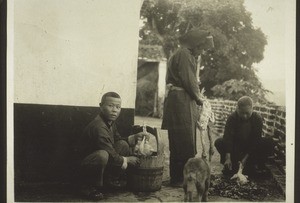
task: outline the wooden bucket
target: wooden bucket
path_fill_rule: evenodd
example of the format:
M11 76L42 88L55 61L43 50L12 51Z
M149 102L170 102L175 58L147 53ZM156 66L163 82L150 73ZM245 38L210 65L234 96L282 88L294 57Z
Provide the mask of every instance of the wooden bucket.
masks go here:
M157 143L157 153L151 156L145 157L140 157L140 163L139 167L131 168L128 169L128 178L127 185L130 189L134 191L145 192L150 192L159 190L161 188L162 182L164 163L164 146L160 135L157 129L146 126L147 132L155 136ZM133 134L135 134L143 131L143 126L133 126Z

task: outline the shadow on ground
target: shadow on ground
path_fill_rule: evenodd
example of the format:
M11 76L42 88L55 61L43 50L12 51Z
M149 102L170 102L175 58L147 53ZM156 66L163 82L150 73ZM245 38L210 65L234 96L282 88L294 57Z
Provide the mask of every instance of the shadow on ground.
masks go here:
M284 197L271 178L263 178L259 180L250 180L249 184L243 187L240 187L224 178L221 174L222 166L219 162L219 157L218 153L215 153L211 161L212 184L210 189L209 202L236 202L257 201L270 202L285 201ZM162 186L160 190L155 192L131 192L126 190L112 191L106 191L103 202L178 202L183 201L183 188L174 188L169 186L169 152L167 135L167 131L160 131L164 145L165 161ZM88 200L84 198L76 191L72 185L59 183L50 183L46 184L35 184L17 185L15 193L19 195L14 199L19 202L87 202ZM135 117L135 124L140 125L144 124L160 129L161 119L141 117ZM198 152L202 151L200 144L197 144ZM215 134L214 136L214 140L219 136ZM208 143L207 137L204 142Z

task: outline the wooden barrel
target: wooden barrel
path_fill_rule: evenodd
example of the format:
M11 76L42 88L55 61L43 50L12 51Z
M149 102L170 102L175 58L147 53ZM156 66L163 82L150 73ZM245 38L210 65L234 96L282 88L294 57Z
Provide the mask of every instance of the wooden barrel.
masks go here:
M157 143L157 153L151 156L144 157L140 157L140 163L139 167L133 167L128 169L128 178L127 185L130 189L134 191L145 192L150 192L159 190L161 188L163 175L164 161L164 152L163 150L164 146L161 138L159 133L157 129L146 126L147 132L155 136ZM133 126L133 134L135 134L143 131L143 126Z

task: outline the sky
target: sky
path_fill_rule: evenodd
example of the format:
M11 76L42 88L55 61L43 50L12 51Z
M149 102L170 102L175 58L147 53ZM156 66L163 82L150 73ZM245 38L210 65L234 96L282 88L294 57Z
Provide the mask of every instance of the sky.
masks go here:
M286 12L288 4L293 3L293 0L249 0L245 0L245 6L248 11L252 13L253 25L260 28L267 37L268 44L266 45L264 55L264 59L259 63L253 66L258 70L257 74L265 88L272 91L274 93L272 95L268 95L268 99L274 102L278 105L285 105L285 92L286 87L285 83L286 79L286 72L287 68L294 68L292 67L287 67L286 58L288 51L286 45L286 41L292 39L291 30L287 30L287 24L293 25L293 12ZM290 49L294 49L291 46Z

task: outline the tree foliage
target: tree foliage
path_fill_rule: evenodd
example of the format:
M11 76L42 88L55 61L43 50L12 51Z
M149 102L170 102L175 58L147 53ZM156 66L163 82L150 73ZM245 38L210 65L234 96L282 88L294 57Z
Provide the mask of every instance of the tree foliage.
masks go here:
M263 88L257 77L253 64L260 62L263 58L264 47L267 43L266 37L260 28L255 28L252 24L251 14L245 9L243 0L144 0L141 11L141 18L144 22L144 26L140 30L141 44L151 44L162 45L167 59L178 46L178 37L193 28L208 29L214 37L215 47L214 51L202 56L202 60L201 64L205 68L200 72L201 84L207 91L207 96L213 96L212 88L225 82L233 79L237 81L243 81L253 85L252 87Z
M230 79L232 80L225 81L222 85L217 85L212 88L213 93L215 97L222 97L223 99L232 100L237 100L241 97L245 95L251 96L250 97L254 100L252 101L257 102L263 104L269 104L268 100L265 97L267 93L271 92L267 90L262 87L260 83L256 83L254 84L250 82L241 80Z

